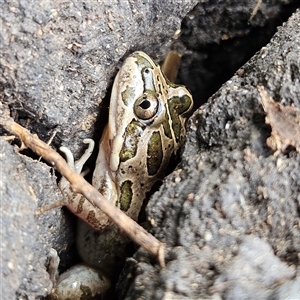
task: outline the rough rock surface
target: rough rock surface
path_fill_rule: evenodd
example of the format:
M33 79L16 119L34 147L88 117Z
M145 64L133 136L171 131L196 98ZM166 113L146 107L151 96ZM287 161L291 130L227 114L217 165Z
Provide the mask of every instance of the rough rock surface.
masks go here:
M36 215L37 210L43 205L51 204L61 199L61 196L57 189L56 178L47 165L22 155L17 155L12 147L5 141L0 138L0 150L1 182L0 186L1 204L0 222L1 224L1 244L0 248L1 258L1 278L2 283L1 288L1 299L16 299L39 298L47 295L51 288L51 283L49 279L49 275L46 270L46 266L50 248L54 247L59 251L67 244L74 235L63 222L60 209L53 209L41 215Z
M58 133L54 144L61 144L70 145L75 152L82 148L81 138L93 135L95 122L98 116L99 108L106 91L108 84L117 71L117 62L128 53L136 49L147 50L151 44L160 44L164 40L170 40L180 25L183 18L195 5L196 1L185 1L179 6L173 5L171 1L164 3L157 1L146 2L114 1L52 1L48 0L40 1L20 1L5 1L3 8L1 38L1 46L3 55L1 59L1 85L4 91L5 101L10 103L14 112L20 114L19 118L31 119L29 128L43 137L54 129L58 129Z
M172 47L176 49L184 49L184 55L182 64L178 78L178 82L183 83L189 87L199 106L207 101L210 96L220 88L222 84L231 78L239 67L246 63L261 47L267 44L276 31L276 26L280 26L296 9L300 4L296 1L285 1L271 0L267 2L263 1L225 1L217 0L215 1L202 1L187 15L182 24L182 34L180 38L173 43Z
M247 24L256 1L241 6L234 1L202 1L189 15L182 29L184 39L174 42L174 35L185 15L193 8L197 1L180 1L179 6L172 1L129 2L120 0L117 4L104 1L20 1L5 0L2 6L0 40L1 49L0 70L1 102L8 103L15 120L45 141L57 130L53 146L68 145L77 155L82 149L81 138L94 136L99 137L98 124L106 118L102 105L102 100L115 73L120 59L135 50L142 50L155 58L162 58L170 46L187 54L183 60L183 66L179 81L191 84L196 102L206 100L209 90L199 96L203 87L216 81L213 73L227 73L220 68L222 61L231 61L230 65L235 71L241 62L245 49L259 47L246 44L235 53L236 47L252 33L261 41L263 36L268 36L288 6L299 0L274 0L262 3L255 17ZM253 221L241 218L232 224L227 220L239 210L238 199L247 199L247 211L261 177L249 177L250 171L246 169L245 157L251 161L247 166L264 171L266 166L270 176L260 186L260 195L255 201L259 203L272 192L267 189L283 179L281 198L286 199L286 192L292 202L297 179L292 163L298 155L282 156L272 160L272 152L262 146L269 132L264 124L263 114L258 102L258 94L247 80L256 78L255 84L269 82L269 92L279 95L272 87L279 87L279 82L272 83L273 78L281 81L284 63L272 68L273 58L266 56L260 67L254 62L246 65L238 82L227 82L227 89L220 92L226 101L212 101L196 114L191 122L186 151L182 164L186 169L176 171L168 180L156 197L156 208L149 212L161 230L156 236L175 246L170 257L173 262L163 272L149 264L145 253L139 252L141 270L149 270L148 274L141 272L131 290L131 295L145 293L145 287L162 295L167 291L182 298L190 293L207 296L207 288L214 286L213 293L219 293L231 278L223 262L236 258L232 268L236 268L245 255L240 245L246 249L251 245L244 232L252 234L259 248L270 250L261 237L274 249L276 242L276 257L280 253L282 275L284 279L295 273L293 268L286 268L286 263L294 261L296 242L288 227L285 231L281 227L271 232L274 236L271 244L267 230L259 234L253 228ZM7 142L1 140L1 195L1 251L3 287L1 299L40 299L52 287L45 269L50 246L56 248L61 256L74 243L74 230L60 209L47 212L40 216L35 216L36 209L43 205L55 203L60 197L53 171L31 153L25 153L33 159L17 154ZM266 219L270 209L278 209L276 194L280 192L274 192L272 206L263 202L255 212L259 228L269 227L268 222L285 223L286 217L283 209L279 210L282 215ZM291 280L273 290L278 298L294 286ZM291 175L279 179L276 174L283 168L291 168ZM299 61L295 58L295 63L291 70L297 83ZM195 272L192 257L198 259L201 254L200 272ZM202 245L217 239L220 247L208 245L205 253ZM243 97L238 100L241 82L252 89L243 88ZM211 261L212 251L221 263L208 265ZM194 275L202 282L189 286ZM201 74L200 81L194 82L196 69ZM220 60L206 60L209 52ZM292 80L287 79L287 91L296 92L288 83ZM252 151L258 158L262 155L272 161L253 158ZM227 51L218 56L219 44ZM279 239L289 232L286 244ZM299 98L285 97L289 104ZM288 218L296 211L289 206ZM152 273L152 287L146 281ZM218 225L222 220L227 224L222 227ZM280 73L272 75L270 69ZM225 244L231 251L224 251ZM232 231L230 225L239 228ZM211 65L215 70L205 68ZM215 188L208 183L215 182ZM294 46L295 36L291 35ZM269 68L262 72L264 66Z
M299 299L300 292L299 277L300 230L299 225L300 154L293 149L286 153L281 153L275 156L273 151L266 146L266 140L270 133L270 127L265 124L265 117L256 85L262 85L274 99L286 106L294 106L300 109L300 11L298 10L277 32L268 45L263 48L211 97L208 102L195 112L188 124L189 132L181 166L167 178L160 190L153 196L148 205L148 213L155 225L152 231L157 238L170 246L166 259L166 268L161 269L141 250L134 256L138 262L131 270L134 279L130 286L126 299L210 299Z

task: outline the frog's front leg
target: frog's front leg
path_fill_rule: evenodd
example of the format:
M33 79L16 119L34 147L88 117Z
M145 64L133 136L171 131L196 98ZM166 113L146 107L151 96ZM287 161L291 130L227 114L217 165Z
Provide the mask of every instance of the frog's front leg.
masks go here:
M63 177L59 183L59 186L64 196L64 202L68 209L78 217L87 223L96 230L102 230L107 227L111 222L105 214L97 208L92 205L84 196L73 191L68 180ZM83 142L89 145L85 152L80 159L75 162L72 152L66 147L61 147L60 151L64 153L69 167L75 171L79 174L86 175L81 171L85 163L91 155L93 151L95 143L92 139L84 139Z
M97 208L92 205L85 197L72 191L70 184L64 177L60 182L60 188L64 194L65 198L65 206L79 217L77 229L77 249L80 256L85 262L99 269L111 278L114 272L122 267L126 256L125 247L130 240L116 225L111 223L107 217ZM82 174L82 170L83 166L90 156L94 147L94 141L90 139L86 139L82 142L89 145L87 149L81 158L75 162L73 155L69 149L65 147L61 147L60 150L65 154L68 165L79 174Z
M93 297L100 300L101 298L109 288L111 284L107 276L102 273L101 270L91 267L83 263L73 266L65 272L58 276L58 270L59 258L55 249L51 249L50 254L50 264L49 271L51 280L53 283L53 289L50 298L59 300L70 299L89 299L88 297ZM63 177L59 183L59 186L65 197L65 204L71 211L84 220L98 229L105 227L105 220L101 219L103 213L99 214L99 209L93 206L81 195L73 192L69 182ZM94 141L90 139L85 139L83 142L88 145L88 147L80 159L75 162L72 152L67 147L61 147L60 149L65 155L69 167L78 173L83 175L87 172L81 172L85 163L91 155L94 147ZM90 215L93 214L94 218L91 223Z

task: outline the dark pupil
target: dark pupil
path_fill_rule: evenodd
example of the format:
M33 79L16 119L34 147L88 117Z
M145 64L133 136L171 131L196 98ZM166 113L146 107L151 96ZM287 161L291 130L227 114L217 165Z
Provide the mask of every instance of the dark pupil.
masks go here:
M144 100L139 106L144 109L148 109L149 108L151 104L150 105L150 101L146 100Z

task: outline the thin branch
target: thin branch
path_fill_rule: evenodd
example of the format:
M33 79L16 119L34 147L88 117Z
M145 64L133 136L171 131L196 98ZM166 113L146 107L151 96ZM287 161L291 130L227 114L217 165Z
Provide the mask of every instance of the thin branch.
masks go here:
M262 0L257 0L256 4L250 16L249 21L250 22L254 17L257 13L260 6L261 6L262 2Z
M130 218L118 208L110 203L90 184L80 175L70 169L67 163L62 156L61 156L48 145L42 141L35 135L31 134L28 130L18 124L5 114L0 113L0 125L4 127L9 132L19 137L23 144L36 153L41 156L65 177L71 184L73 190L83 195L92 205L96 206L100 209L124 232L136 243L138 244L153 255L157 257L161 266L164 267L164 256L165 244L160 242Z
M163 63L161 68L164 73L168 79L172 82L175 82L180 64L181 60L181 56L178 52L174 51L169 51Z

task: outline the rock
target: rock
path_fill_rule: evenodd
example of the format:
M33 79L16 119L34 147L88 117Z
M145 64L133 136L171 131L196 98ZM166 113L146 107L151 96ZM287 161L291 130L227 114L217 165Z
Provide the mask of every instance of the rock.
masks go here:
M189 131L181 165L173 173L168 176L158 192L154 194L148 205L149 218L154 226L152 231L157 238L168 245L169 249L166 258L166 267L161 269L143 250L139 250L135 256L137 263L130 273L133 279L125 299L204 299L212 297L214 299L265 299L275 295L293 298L297 290L296 283L299 279L296 270L299 259L300 244L299 213L300 156L294 149L276 156L266 143L271 131L270 127L265 124L265 114L261 105L257 86L262 84L272 98L284 105L300 107L300 55L300 33L299 29L300 11L297 11L278 31L269 43L251 59L202 106L192 116L188 125ZM289 295L288 286L294 286Z
M48 205L56 201L60 200L60 194L57 188L56 179L49 167L42 163L20 154L16 153L10 145L5 141L0 138L0 144L1 154L0 158L1 172L0 190L1 196L0 232L1 236L1 258L2 272L1 276L2 280L2 294L3 299L31 299L40 298L47 295L51 289L51 283L46 268L48 255L50 248L56 245L59 251L63 244L59 239L60 237L66 244L70 240L66 237L74 237L62 222L61 209L54 209L46 212L40 215L36 215L37 210L43 205ZM64 232L62 237L60 230Z

